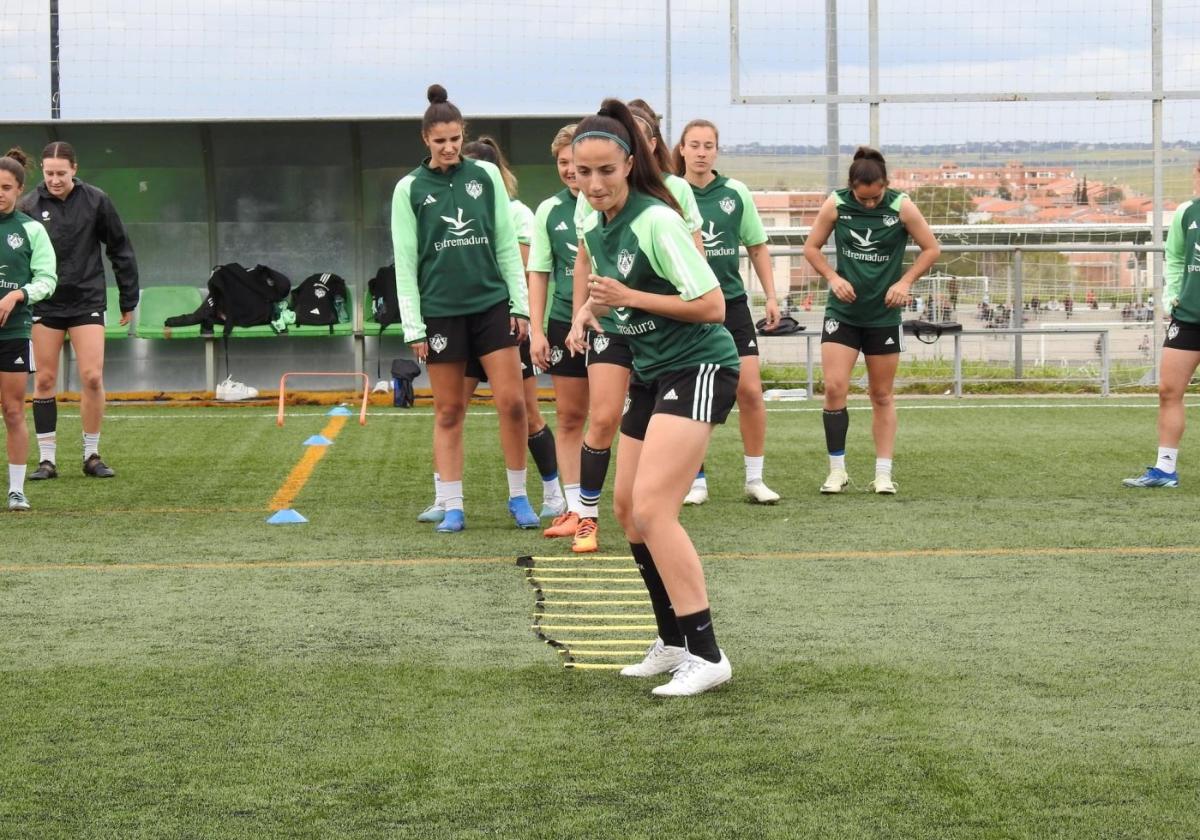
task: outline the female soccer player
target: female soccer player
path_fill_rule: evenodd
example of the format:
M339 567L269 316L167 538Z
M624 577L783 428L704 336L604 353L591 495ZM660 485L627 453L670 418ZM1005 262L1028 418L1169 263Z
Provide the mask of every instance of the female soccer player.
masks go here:
M477 355L490 381L499 418L501 445L508 473L509 509L519 528L536 528L540 523L527 498L525 460L526 421L517 344L527 335L527 290L506 189L498 169L489 163L463 159L461 152L466 121L439 84L428 88L429 105L422 120L422 138L431 156L398 183L393 197L391 226L397 278L397 295L405 336L418 360L427 362L435 409L434 462L440 473L446 513L436 530L453 533L465 529L462 481L465 365L468 359Z
M48 233L57 256L60 277L55 294L35 307L32 335L36 367L33 412L39 450L39 467L29 476L31 480L56 479L57 382L60 352L68 334L77 362L81 387L80 408L83 437L83 473L89 477L110 478L115 474L99 455L99 441L106 400L103 379L105 339L106 284L100 249L104 245L119 288L120 325L128 325L139 300L138 270L132 245L111 200L103 191L78 179L76 152L68 142L55 141L46 146L42 154L43 183L19 202L20 210L41 223Z
M9 479L8 508L14 511L27 511L31 507L23 491L30 442L23 408L28 376L34 368L33 348L30 342L33 305L50 297L56 287L56 257L51 241L42 225L16 209L25 181L28 159L20 148L13 148L0 161L0 259L3 263L0 273L0 402L5 424Z
M554 517L563 513L565 505L558 479L558 468L553 436L540 413L535 369L530 354L530 345L528 338L519 346L528 429L528 448L542 477L543 491L542 517ZM523 265L527 266L534 219L533 211L517 198L518 181L495 140L487 135L463 145L463 157L473 160L483 160L499 168L509 197L514 227ZM472 356L467 362L464 384L464 400L468 405L480 381L487 381L487 376L477 357ZM434 474L435 501L418 516L418 522L440 522L444 517L444 500L436 495L440 484L439 472Z
M577 126L571 124L560 129L550 145L563 190L540 204L536 212L529 261L531 354L534 364L550 373L555 393L557 422L556 445L567 509L542 532L547 537L575 537L582 511L580 496L580 455L588 406L588 376L584 356L571 353L565 345L573 313L572 271L578 249L573 218L578 196L573 165L572 140ZM551 276L555 284L547 321L545 316Z
M581 504L583 512L572 546L573 552L584 553L598 551L598 503L607 474L613 440L617 432L628 388L632 359L626 340L618 331L614 316L604 316L598 320L605 329L591 336L586 352L589 387L589 420L581 453ZM683 178L669 173L671 165L669 153L661 142L657 116L642 100L634 100L629 109L665 185L687 220L697 252L703 256L704 251L699 232L702 222L690 185ZM581 191L578 199L575 220L580 243L573 275L573 298L575 303L585 300L588 294L587 280L590 270L585 234L596 222L598 215Z
M700 559L678 516L684 497L703 458L714 424L724 422L736 397L738 357L734 342L723 324L725 304L718 280L692 243L689 231L628 106L608 98L597 114L581 120L573 143L578 187L600 216L585 235L593 270L588 282L590 295L575 317L569 341L577 350L583 346L585 330L603 335L597 315L606 308L632 351L634 378L621 428L613 505L650 594L660 636L642 662L621 671L626 676L650 676L672 671L672 680L652 690L659 696L693 695L714 687L731 678L729 661L717 645Z
M884 156L876 150L863 146L857 150L849 170L849 187L834 191L822 206L804 246L805 259L828 281L830 292L825 312L821 350L825 386L823 418L831 471L819 491L826 494L841 493L850 480L845 468L845 443L849 421L846 404L851 372L861 350L866 362L876 456L875 478L868 487L876 493L892 495L897 491L891 473L897 422L893 398L895 376L902 347L901 312L910 297L911 286L936 262L941 250L923 215L906 194L889 188ZM833 232L839 265L836 271L820 251ZM910 235L921 250L907 271L902 264Z
M1185 429L1184 394L1200 362L1200 199L1194 198L1180 205L1176 210L1167 234L1163 302L1164 310L1171 319L1163 346L1159 375L1158 452L1157 461L1140 476L1123 480L1124 485L1130 487L1178 487L1177 451ZM1194 194L1200 197L1200 162L1194 170Z
M745 495L753 502L772 505L781 498L763 482L763 472L766 420L755 327L748 303L747 291L739 272L739 244L745 245L766 297L767 329L775 327L780 316L766 234L749 191L743 183L719 174L714 168L719 151L718 129L711 121L697 119L686 124L675 152L675 167L691 186L704 222L701 232L708 262L721 283L726 302L726 327L733 336L741 362L737 399L745 465ZM702 471L688 495L708 495Z

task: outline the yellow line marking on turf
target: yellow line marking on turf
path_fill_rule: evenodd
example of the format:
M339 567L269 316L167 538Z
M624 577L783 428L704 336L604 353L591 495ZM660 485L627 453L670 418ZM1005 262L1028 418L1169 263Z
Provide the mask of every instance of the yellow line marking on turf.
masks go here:
M654 618L653 614L619 614L577 613L578 614L564 613L533 613L532 617L544 619L605 619L648 620Z
M618 663L609 664L607 663L583 663L567 662L562 664L566 668L584 670L617 670L626 666Z
M639 646L640 650L644 651L647 646L653 644L656 640L652 638L643 640L635 639L612 639L604 640L600 639L580 640L556 640L561 644L571 646L599 646L622 645L630 645Z
M555 573L601 573L610 575L620 573L611 568L595 567L551 567L547 566L527 570L530 575L539 574L548 572Z
M651 602L645 599L617 600L556 600L552 601L555 606L565 606L620 605L643 606L650 606Z
M637 578L623 577L619 578L611 577L606 578L596 577L547 577L543 578L531 573L528 577L532 580L543 580L549 583L576 582L597 583L638 583L642 582L641 578Z
M328 446L308 446L305 452L268 504L268 510L277 511L290 508L294 499L301 491L309 479L318 462L324 457ZM332 442L346 424L347 416L333 416L320 433Z
M622 589L586 589L537 587L542 593L569 594L590 594L613 595L640 595L644 593L645 589L624 590Z
M562 656L581 657L612 658L617 657L640 657L644 654L644 650L640 649L636 650L604 650L572 651L561 649L557 652Z
M530 629L538 630L574 631L585 632L643 630L657 630L657 625L619 625L615 624L597 625L568 625L546 624L533 624Z

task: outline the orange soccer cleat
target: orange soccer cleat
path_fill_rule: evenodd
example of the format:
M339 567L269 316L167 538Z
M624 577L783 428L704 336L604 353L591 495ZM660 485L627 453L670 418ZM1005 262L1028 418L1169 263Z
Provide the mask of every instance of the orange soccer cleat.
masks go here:
M580 524L580 518L578 514L574 512L568 511L556 517L552 522L550 526L543 530L543 536L548 538L567 537L574 537Z
M598 551L598 524L595 518L582 518L576 531L571 550L576 553L589 553Z

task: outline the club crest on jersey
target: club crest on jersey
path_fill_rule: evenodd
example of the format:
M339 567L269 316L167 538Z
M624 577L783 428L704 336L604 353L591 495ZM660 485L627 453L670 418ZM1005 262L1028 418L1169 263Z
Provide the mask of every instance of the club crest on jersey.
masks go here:
M561 347L556 346L550 349L550 361L552 366L556 366L560 364L564 356L563 351Z
M889 227L893 226L899 222L899 217L894 215L885 215L883 218L883 223Z
M834 319L827 319L824 324L825 333L832 334L838 330L840 323Z
M466 184L465 190L470 197L477 199L483 194L483 185L475 179Z
M735 200L731 197L726 197L720 200L719 205L720 209L724 211L728 215L732 214L736 209L737 205Z
M627 278L634 264L635 256L626 249L622 249L618 255L617 263L618 269L622 276Z
M440 353L446 349L448 345L448 339L444 336L440 334L436 334L429 339L429 345L435 352Z
M24 244L25 240L20 234L14 232L7 235L7 241L10 247L15 250L19 248Z
M1175 339L1179 332L1179 325L1176 323L1172 323L1168 330L1167 335L1168 340L1172 340Z
M324 287L317 285L314 289L314 295L317 299L321 299L326 296L327 293Z
M603 353L609 345L609 341L608 337L602 334L597 334L593 340L593 348L596 353Z
M51 216L49 210L43 210L41 213L41 218L44 222L50 220Z

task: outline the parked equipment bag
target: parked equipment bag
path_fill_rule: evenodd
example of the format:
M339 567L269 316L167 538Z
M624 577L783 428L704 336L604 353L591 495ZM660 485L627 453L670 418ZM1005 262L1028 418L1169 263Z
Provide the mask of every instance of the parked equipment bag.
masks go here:
M953 321L933 322L917 319L903 321L902 328L904 333L914 336L923 343L931 344L935 342L944 334L961 332L963 328L961 324Z
M347 290L345 279L333 273L312 274L299 284L292 293L290 307L295 316L295 322L300 325L327 325L332 333L333 325L348 320L346 302Z
M765 318L759 320L754 324L759 335L766 336L780 336L794 334L802 331L806 329L804 325L799 324L796 319L789 315L781 315L776 327L769 330L765 328L767 322Z
M415 398L414 383L421 370L418 364L410 359L393 359L391 369L393 388L393 406L407 408L413 406Z
M166 318L164 325L168 327L186 326L200 324L204 333L212 333L215 324L221 323L227 336L234 326L245 327L271 324L291 288L290 279L267 266L259 265L250 270L237 263L214 266L207 283L208 295L196 312Z
M390 264L378 269L376 275L368 281L368 290L371 297L373 314L375 319L380 325L380 334L387 326L400 321L396 282L395 266Z

